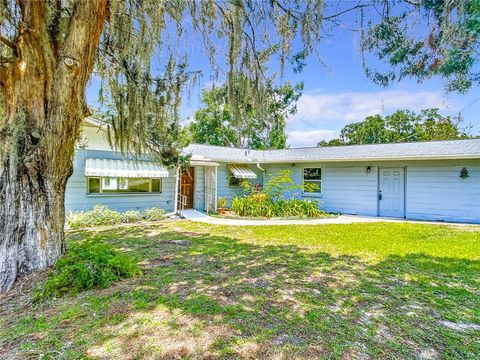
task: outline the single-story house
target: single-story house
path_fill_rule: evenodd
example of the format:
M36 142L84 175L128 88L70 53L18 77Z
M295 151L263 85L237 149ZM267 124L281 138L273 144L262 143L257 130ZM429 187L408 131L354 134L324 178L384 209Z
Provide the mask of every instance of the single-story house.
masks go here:
M256 184L262 184L272 175L283 169L289 169L296 184L315 183L319 189L313 193L292 192L284 195L318 200L321 208L329 212L399 218L480 223L480 139L405 143L286 149L282 150L254 150L194 144L184 149L185 154L191 154L191 170L184 172L166 168L145 159L134 161L111 149L106 139L104 129L95 119L86 119L83 131L83 140L76 151L73 174L68 182L66 193L66 211L89 210L96 204L103 204L120 211L159 207L169 211L176 211L180 208L192 208L202 211L214 210L219 197L231 198L244 193L239 181L246 179Z

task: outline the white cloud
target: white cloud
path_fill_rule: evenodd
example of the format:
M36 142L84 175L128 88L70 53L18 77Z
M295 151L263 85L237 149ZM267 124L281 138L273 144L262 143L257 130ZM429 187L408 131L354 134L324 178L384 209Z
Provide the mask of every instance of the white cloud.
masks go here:
M419 111L426 108L430 108L434 107L442 109L446 109L451 106L443 96L441 92L420 91L390 90L375 92L354 92L330 93L320 90L316 90L305 93L298 101L298 111L294 116L289 119L289 128L293 130L311 128L317 128L320 124L324 128L326 124L330 128L340 128L347 123L363 121L366 116L378 114L389 114L399 109L408 109L414 111Z
M333 130L321 129L316 130L308 131L294 131L288 132L288 144L292 147L302 147L317 146L318 142L322 140L329 140L334 138L338 136L338 131Z

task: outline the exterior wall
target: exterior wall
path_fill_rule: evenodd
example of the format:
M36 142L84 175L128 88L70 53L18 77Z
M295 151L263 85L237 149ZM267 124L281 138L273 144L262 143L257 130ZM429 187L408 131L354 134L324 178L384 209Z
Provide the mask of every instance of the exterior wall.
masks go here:
M285 194L286 197L312 198L320 202L320 207L326 211L372 216L378 216L378 168L383 167L404 167L406 172L405 197L405 217L409 219L451 221L480 223L480 160L457 160L439 161L370 162L350 163L307 163L285 164L274 164L262 165L266 170L267 178L283 168L292 171L292 178L296 184L303 184L303 167L322 167L322 193L318 195L301 194L297 191ZM469 176L466 180L458 177L463 166L467 168ZM366 172L367 165L371 167L370 173Z
M295 183L299 185L303 185L303 169L311 167L322 167L322 194L304 194L299 190L294 190L285 194L286 197L308 198L318 201L321 208L326 211L331 212L338 212L346 214L357 214L373 216L377 216L377 167L371 166L371 173L366 173L366 166L355 164L305 163L298 163L294 164L266 165L267 177L273 176L277 172L281 170L290 170L292 174L291 176Z
M240 186L230 187L228 178L230 173L226 163L221 163L217 168L217 191L218 197L227 197L229 204L233 197L243 195L243 188ZM245 165L257 174L257 179L248 179L248 181L254 184L261 184L263 180L263 176L262 171L257 168L256 165Z
M322 196L321 201L323 209L330 212L338 212L348 214L358 214L372 216L377 216L377 211L378 181L377 167L371 166L370 174L366 172L366 166L360 166L338 167L327 165L322 168Z
M98 150L111 151L111 148L109 144L107 139L106 132L101 128L96 127L88 124L85 124L82 129L82 131L80 143L83 148L87 149Z
M110 151L94 150L77 150L74 159L74 170L72 175L68 181L65 196L65 203L66 211L82 211L92 209L95 204L102 204L118 211L137 210L141 210L152 207L157 207L165 209L167 211L172 211L174 207L174 197L175 175L174 170L170 170L170 176L167 178L162 178L162 192L158 194L149 193L145 194L103 194L87 195L87 179L84 174L86 158L122 159L122 154Z
M412 165L407 167L406 202L406 217L414 219L472 222L480 223L480 161L463 162L458 161L454 162L439 162L426 166ZM463 166L467 168L470 177L465 179L458 177Z

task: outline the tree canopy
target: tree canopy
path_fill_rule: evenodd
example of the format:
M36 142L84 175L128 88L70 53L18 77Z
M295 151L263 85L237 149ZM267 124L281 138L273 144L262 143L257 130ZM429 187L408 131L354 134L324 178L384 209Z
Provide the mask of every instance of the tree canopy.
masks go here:
M406 0L404 1L380 1L373 5L379 22L363 13L361 17L362 40L361 47L366 75L376 83L384 86L407 77L422 81L433 76L444 78L447 91L465 92L480 81L479 57L480 43L480 0ZM384 69L377 69L369 60L369 54L381 60L388 66Z
M260 111L255 108L252 97L246 96L241 96L241 86L235 87L235 96L238 96L237 103L237 110L233 111L229 103L228 85L217 86L203 91L202 96L203 107L195 112L194 119L189 126L192 141L196 143L202 143L214 145L232 146L255 149L278 149L285 148L287 139L286 128L286 118L296 112L296 102L301 94L303 84L292 85L289 81L284 84L276 87L270 86L265 94L263 107Z
M379 115L368 116L364 121L346 125L341 131L339 138L328 141L323 141L319 142L318 146L330 146L364 144L390 143L424 141L461 139L469 137L468 129L461 129L462 119L459 117L455 118L448 116L442 116L437 109L427 109L422 111L418 114L408 110L399 110L388 116L383 117Z

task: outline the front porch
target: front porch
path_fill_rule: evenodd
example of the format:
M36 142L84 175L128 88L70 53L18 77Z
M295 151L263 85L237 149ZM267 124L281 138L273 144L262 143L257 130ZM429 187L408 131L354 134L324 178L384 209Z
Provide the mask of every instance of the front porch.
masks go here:
M195 210L206 213L212 212L217 210L217 205L218 197L226 197L230 199L236 196L243 194L243 189L241 185L241 180L248 179L248 180L262 182L263 180L263 174L259 172L258 168L252 165L242 164L220 164L215 162L205 161L191 161L191 166L185 171L178 170L176 174L176 192L175 196L176 202L175 212L182 213L186 210Z

